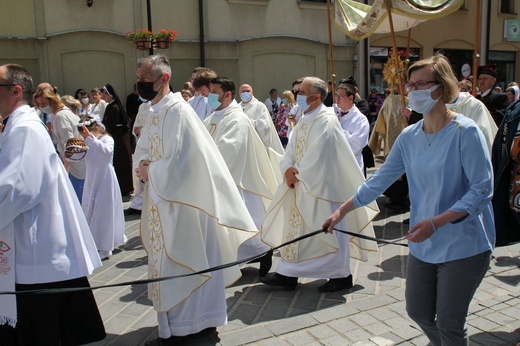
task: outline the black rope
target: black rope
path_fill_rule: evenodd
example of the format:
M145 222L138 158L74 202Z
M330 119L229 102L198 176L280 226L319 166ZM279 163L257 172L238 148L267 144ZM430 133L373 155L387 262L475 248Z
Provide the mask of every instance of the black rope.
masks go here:
M264 256L268 253L294 243L314 236L321 233L325 233L325 230L317 230L289 241L283 243L265 252L248 258L225 264L220 265L192 273L156 278L130 281L100 286L88 287L66 288L38 289L34 290L18 291L14 292L10 291L0 291L0 295L20 295L43 294L50 294L91 290L95 290L99 289L152 283L198 275L220 270L245 263L258 259ZM368 236L341 230L334 228L335 231L368 240L380 242L393 245L408 246L407 244L390 242L383 239L370 237Z

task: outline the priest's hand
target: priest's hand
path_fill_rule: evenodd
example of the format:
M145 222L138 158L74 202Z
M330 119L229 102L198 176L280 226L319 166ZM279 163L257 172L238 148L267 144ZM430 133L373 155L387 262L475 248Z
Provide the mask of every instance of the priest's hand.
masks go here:
M148 170L150 163L150 161L148 160L144 160L140 161L139 165L136 169L136 174L139 179L144 183L148 181L149 179L148 174Z
M295 185L294 184L300 180L295 175L299 173L297 169L293 167L291 167L285 171L285 179L288 187L290 188L294 188Z

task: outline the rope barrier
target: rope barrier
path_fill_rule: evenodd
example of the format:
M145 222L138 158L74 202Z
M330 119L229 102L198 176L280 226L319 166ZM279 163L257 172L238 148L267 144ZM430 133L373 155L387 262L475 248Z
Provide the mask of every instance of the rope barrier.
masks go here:
M309 238L321 233L325 233L325 230L317 230L289 241L283 243L263 253L244 259L229 263L216 266L196 272L186 274L170 276L158 278L147 279L130 281L100 286L88 287L66 288L39 289L35 290L19 291L15 292L11 291L0 291L0 295L21 295L44 294L52 294L70 292L74 292L90 290L96 290L100 289L135 285L152 283L198 275L223 269L249 262L262 257L268 253L304 239ZM383 239L371 237L355 233L334 228L335 231L364 239L392 245L408 247L408 244L391 242Z

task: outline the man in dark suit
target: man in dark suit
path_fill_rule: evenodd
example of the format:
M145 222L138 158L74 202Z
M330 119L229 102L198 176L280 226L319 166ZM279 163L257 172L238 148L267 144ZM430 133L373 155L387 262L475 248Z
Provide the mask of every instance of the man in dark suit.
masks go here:
M491 114L497 126L499 126L503 118L505 111L509 104L506 94L495 91L494 86L496 82L497 73L492 67L486 66L481 66L478 70L478 79L477 84L480 90L480 94L476 97L483 102Z

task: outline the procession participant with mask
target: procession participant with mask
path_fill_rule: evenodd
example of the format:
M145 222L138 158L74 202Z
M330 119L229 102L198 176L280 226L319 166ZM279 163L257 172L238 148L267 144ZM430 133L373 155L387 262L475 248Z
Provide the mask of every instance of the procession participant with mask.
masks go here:
M238 192L232 177L213 140L193 109L185 102L180 93L170 93L168 86L171 80L171 69L168 58L164 55L152 55L138 60L136 73L139 95L149 100L149 112L134 154L138 178L144 182L143 207L141 222L141 238L148 257L149 278L153 278L192 273L236 261L239 244L258 234L255 226ZM225 287L235 282L241 276L240 271L236 266L222 270L149 284L148 289L159 322L158 337L145 345L182 345L216 333L216 327L225 325L227 321L226 294Z
M56 143L58 152L63 162L80 203L82 199L86 168L83 160L73 161L66 158L65 154L67 141L72 138L80 138L77 126L79 118L63 104L58 96L54 93L52 89L48 87L44 87L36 90L33 96L33 103L37 109L51 116L52 131L52 135Z
M447 59L440 54L414 63L409 69L407 87L410 107L425 117L415 124L405 128L397 139L385 162L357 191L355 195L346 202L322 224L330 232L350 212L375 200L392 183L405 172L408 178L411 207L410 215L411 227L407 235L409 251L405 297L408 315L419 325L433 345L468 345L466 320L470 303L475 292L487 271L495 241L495 235L491 199L493 192L493 172L488 149L483 135L476 123L470 119L447 109L446 104L458 95L457 80Z
M284 150L269 112L265 104L255 98L253 88L248 84L244 84L240 86L239 92L241 100L240 105L245 113L253 123L255 129L265 146L268 152L270 157L278 157L276 163L278 164L284 153Z
M193 70L191 82L195 91L195 95L187 101L190 105L194 109L198 116L202 121L208 117L213 111L213 110L208 104L207 98L209 94L209 81L213 78L217 77L216 72L208 68L200 67Z
M252 218L259 229L277 186L282 181L278 166L273 165L262 141L255 130L251 121L235 100L235 85L233 81L225 77L217 77L210 80L210 93L208 97L208 103L215 111L203 122L216 144L225 161ZM258 235L242 245L239 251L239 258L246 258L270 250L270 247L260 241ZM259 276L264 276L271 268L272 260L270 252L261 260Z
M349 197L364 180L364 178L333 109L322 104L327 92L326 82L314 77L306 77L301 85L296 101L304 114L295 127L287 145L285 155L280 165L285 178L278 188L262 225L262 240L274 247L280 244L320 229L323 221L331 212L337 209L342 201ZM299 277L330 279L318 288L320 292L333 292L353 288L353 279L350 268L350 257L366 260L367 251L377 251L377 244L357 238L350 239L346 234L327 235L323 233L283 247L280 251L281 258L275 273L259 278L262 283L273 286L280 286L287 290L295 290ZM378 211L377 205L373 203L370 208L361 208L341 225L342 229L370 236L374 235L371 221ZM280 219L283 223L281 228L278 224Z

